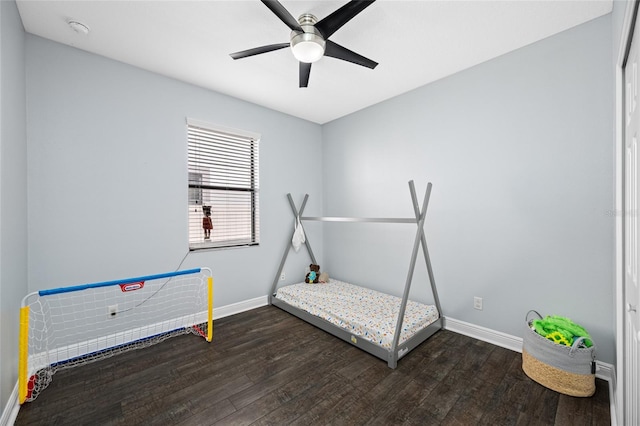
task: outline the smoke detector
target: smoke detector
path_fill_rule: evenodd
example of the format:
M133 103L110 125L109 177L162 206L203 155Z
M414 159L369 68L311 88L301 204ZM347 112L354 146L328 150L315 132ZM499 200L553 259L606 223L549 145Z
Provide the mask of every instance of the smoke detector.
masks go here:
M80 22L73 20L69 20L68 23L69 27L74 31L79 34L87 35L88 34L90 30L88 26Z

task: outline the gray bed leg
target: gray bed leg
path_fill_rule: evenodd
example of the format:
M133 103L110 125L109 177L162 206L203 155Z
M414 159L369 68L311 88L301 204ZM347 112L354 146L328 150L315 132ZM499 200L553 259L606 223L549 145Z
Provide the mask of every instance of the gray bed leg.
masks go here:
M419 248L424 234L423 228L430 196L431 189L431 185L429 184L426 191L420 215L417 218L417 229L408 273L399 312L393 341L391 351L397 362L397 350L405 312L410 290ZM413 181L409 182L410 190L413 185Z
M440 317L442 317L442 311L436 285L427 245L426 238L424 231L421 238L422 247L424 255L431 287L434 299L434 303L438 311ZM415 188L412 180L410 183L410 189L415 212L416 220L419 220L420 214L419 206ZM433 184L428 183L429 191L432 185Z
M288 240L279 266L273 281L272 284L271 291L268 296L268 303L272 305L272 299L276 291L280 277L287 259L290 249L290 245L294 235L295 228ZM296 220L303 214L309 195L306 193L299 211L297 209L290 193L288 193L287 197L294 216ZM317 265L317 262L310 245L309 240L305 232L305 245L313 263ZM299 226L302 226L301 221Z
M297 210L290 194L288 194L288 199L293 212L296 219L302 215L308 199L308 194L305 194L303 202L299 212ZM309 254L313 264L318 264L312 250L309 240L305 231L305 245ZM302 226L302 222L300 222L300 226ZM303 229L304 231L304 226Z

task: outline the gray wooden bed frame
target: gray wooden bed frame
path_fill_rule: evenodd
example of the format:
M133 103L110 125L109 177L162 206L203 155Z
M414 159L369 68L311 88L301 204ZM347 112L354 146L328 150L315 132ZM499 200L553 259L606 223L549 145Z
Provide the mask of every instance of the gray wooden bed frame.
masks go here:
M385 349L345 330L323 319L291 305L275 297L280 277L283 270L290 250L293 233L289 236L287 244L269 294L269 304L277 307L296 316L305 321L381 359L386 360L390 368L396 368L398 360L427 339L443 327L443 317L436 287L424 231L424 224L431 191L432 184L428 183L421 209L418 203L414 182L410 181L409 186L415 214L415 218L360 218L338 217L302 217L308 198L306 193L299 212L297 209L290 194L287 195L294 217L300 220L300 226L306 221L343 222L413 223L418 224L408 272L391 349ZM435 305L438 311L439 317L436 321L421 330L405 342L399 344L401 330L418 254L421 246L423 252ZM318 264L314 255L307 236L305 245L313 263Z

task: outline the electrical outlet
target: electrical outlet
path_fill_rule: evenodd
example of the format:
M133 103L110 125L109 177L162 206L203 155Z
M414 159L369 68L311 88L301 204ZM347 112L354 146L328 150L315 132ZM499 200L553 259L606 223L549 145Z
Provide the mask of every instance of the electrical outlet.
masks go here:
M480 297L474 297L474 309L478 310L482 310L483 308L483 299Z
M286 277L285 272L282 272L280 276L280 280L283 281L287 278Z
M117 303L116 305L112 305L108 306L108 317L111 318L115 318L117 314L118 308Z

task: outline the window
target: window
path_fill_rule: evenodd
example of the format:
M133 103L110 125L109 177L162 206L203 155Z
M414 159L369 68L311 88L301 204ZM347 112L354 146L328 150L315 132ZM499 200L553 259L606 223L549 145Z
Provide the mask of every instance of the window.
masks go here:
M187 118L188 138L188 174L189 244L190 250L209 248L234 247L259 244L259 185L258 148L259 136L248 132L223 128Z

